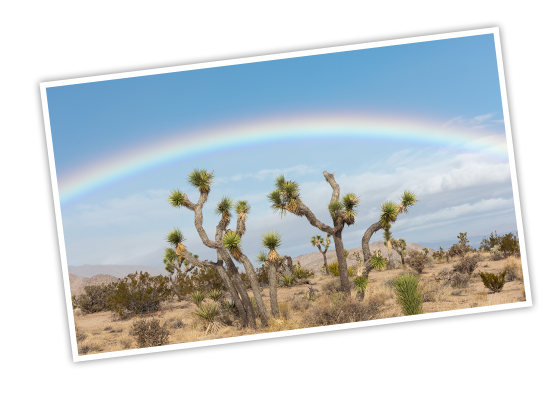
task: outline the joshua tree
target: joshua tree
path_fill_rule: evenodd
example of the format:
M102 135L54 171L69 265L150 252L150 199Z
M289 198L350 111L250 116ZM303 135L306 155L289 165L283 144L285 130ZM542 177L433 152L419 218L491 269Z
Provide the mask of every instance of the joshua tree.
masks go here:
M269 231L262 234L261 242L263 247L269 250L268 255L261 251L257 257L257 262L265 262L268 267L269 289L270 300L272 316L275 318L279 318L279 310L277 298L277 269L280 264L282 264L283 258L280 257L276 250L281 244L281 235L277 232L273 231Z
M370 260L372 256L369 247L369 242L373 234L379 230L382 229L390 228L401 213L408 213L409 208L413 206L418 200L414 192L406 190L403 193L400 198L401 203L397 204L392 201L385 201L380 207L380 219L368 228L362 238L362 247L364 259L364 271L363 275L367 278L369 273L373 268Z
M297 182L286 180L283 175L276 178L275 185L275 190L268 195L273 210L280 213L282 217L288 212L301 217L306 217L310 224L322 231L334 237L336 252L340 274L341 286L341 290L346 296L350 296L351 286L348 277L347 264L342 237L342 232L345 226L354 224L359 202L359 197L352 193L345 194L340 200L340 189L335 180L334 175L324 171L323 173L326 180L332 188L333 192L328 207L329 212L333 222L333 227L328 226L320 221L301 199L299 185Z
M405 266L405 257L407 253L406 250L406 242L404 238L400 238L400 239L394 241L393 245L394 247L401 257L401 264Z
M165 248L163 261L165 264L165 268L169 273L169 279L174 292L179 300L182 300L183 298L176 288L172 277L176 270L185 277L198 264L194 263L190 264L184 257L177 254L176 250L177 246L185 241L184 237L181 231L178 228L174 228L166 237L166 241L174 247ZM186 266L183 272L182 265ZM192 256L197 259L197 254Z
M326 254L331 244L331 236L332 235L328 234L327 235L324 242L324 240L321 235L317 235L312 237L311 239L311 243L312 245L317 247L322 254L324 259L324 270L326 275L329 275L329 272L327 264L327 259ZM324 250L322 250L322 247L324 247Z
M216 228L215 241L209 239L203 227L203 207L208 199L214 174L213 172L209 173L205 170L194 169L188 176L188 182L199 191L200 196L197 203L191 202L185 193L175 190L171 191L168 200L171 205L176 208L185 207L194 213L194 225L204 245L209 248L215 249L217 253L217 263L211 263L195 261L199 266L213 267L222 278L238 309L243 324L256 329L255 314L248 294L239 272L223 242L223 236L230 221L233 202L229 197L224 197L217 205L215 212L221 219ZM177 248L177 254L184 253L188 262L193 263L193 259L188 259L188 253ZM266 315L261 314L263 324L267 323ZM231 277L230 281L223 265L225 265ZM245 222L242 216L243 226Z
M395 268L395 264L393 258L393 244L394 240L390 231L388 227L384 229L383 242L385 246L386 244L388 255L389 265L389 269L393 269Z

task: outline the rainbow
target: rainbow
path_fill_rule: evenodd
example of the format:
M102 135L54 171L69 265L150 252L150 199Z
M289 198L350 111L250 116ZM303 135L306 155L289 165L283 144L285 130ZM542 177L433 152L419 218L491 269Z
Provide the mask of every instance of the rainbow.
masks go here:
M265 145L276 142L327 138L352 139L374 139L415 143L432 146L445 146L469 151L484 152L508 161L508 153L505 135L485 133L479 130L461 129L448 127L427 121L392 117L378 117L359 114L326 114L322 115L275 117L215 126L203 130L189 131L169 136L157 142L134 147L110 159L95 163L76 170L59 181L60 203L63 205L121 180L176 161L219 151L224 151L251 146Z

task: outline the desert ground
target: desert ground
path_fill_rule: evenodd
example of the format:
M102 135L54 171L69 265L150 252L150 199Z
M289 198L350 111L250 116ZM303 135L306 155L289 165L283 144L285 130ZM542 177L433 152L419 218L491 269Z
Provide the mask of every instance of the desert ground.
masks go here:
M306 321L306 316L317 303L330 297L327 287L338 284L339 278L323 275L319 270L308 280L316 294L315 301L306 300L304 295L307 291L308 284L301 284L278 289L278 300L280 307L280 319L271 319L268 326L255 330L238 328L231 320L226 319L224 326L215 333L206 334L204 328L192 314L197 308L195 304L188 300L179 301L173 300L163 303L161 311L131 318L122 318L111 312L102 312L85 315L77 308L74 312L79 354L89 354L120 351L128 349L138 348L134 337L130 335L131 326L137 318L158 318L170 331L169 344L183 343L286 330L299 329L311 326ZM489 254L483 254L483 260L464 288L454 288L438 279L452 269L455 259L445 262L431 261L420 276L420 284L424 295L423 314L445 311L498 305L525 301L525 291L520 258L512 257L492 262ZM413 272L410 268L400 266L395 269L370 272L369 283L363 302L369 303L377 298L381 305L374 319L392 318L403 316L390 282L402 273ZM497 293L491 293L482 283L479 272L500 273L508 263L517 267L519 272L518 279L506 283L502 291ZM263 287L262 294L266 308L270 310L268 287ZM355 288L351 296L355 299ZM353 261L349 261L349 265L353 265Z

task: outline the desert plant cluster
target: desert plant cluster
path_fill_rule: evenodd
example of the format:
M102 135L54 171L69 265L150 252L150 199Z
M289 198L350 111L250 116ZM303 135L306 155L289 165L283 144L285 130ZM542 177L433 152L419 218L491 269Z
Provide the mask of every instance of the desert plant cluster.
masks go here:
M217 260L202 260L185 245L186 239L180 228L172 228L165 237L167 247L161 255L168 276L152 276L147 273L137 272L108 285L86 286L83 294L72 298L79 354L89 354L252 334L330 325L513 302L524 300L523 276L519 261L519 242L516 248L517 235L490 235L477 250L470 246L466 231L459 234L457 243L448 250L407 251L405 238L394 239L391 230L399 215L405 214L419 201L413 192L405 190L398 202L386 201L380 206L380 218L367 228L361 240L361 251L346 251L342 237L343 230L354 223L360 199L353 192L342 195L333 175L324 171L324 177L333 190L327 208L333 224L324 225L302 200L298 183L281 176L275 180L274 190L267 195L269 206L283 217L289 214L301 217L324 234L311 237L310 242L323 255L323 263L313 270L302 266L288 255L279 252L285 239L278 231L267 229L259 239L259 253L252 257L244 252L242 243L251 207L247 201L223 197L213 209L220 218L213 237L209 237L203 225L203 211L208 201L214 173L196 169L189 174L188 183L198 191L198 200L194 203L180 190L172 190L167 201L171 206L192 212L195 225L186 231L198 233L203 245L216 251ZM383 230L384 250L370 251L369 241L378 230ZM333 243L338 260L329 263L326 254ZM394 252L400 257L400 263L394 260ZM235 226L229 227L235 214Z

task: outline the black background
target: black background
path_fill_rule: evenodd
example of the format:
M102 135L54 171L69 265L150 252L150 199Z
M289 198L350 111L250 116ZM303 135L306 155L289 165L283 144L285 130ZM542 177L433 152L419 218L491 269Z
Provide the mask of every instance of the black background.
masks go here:
M540 303L539 216L523 220L534 307L331 332L147 354L73 363L64 294L63 281L40 95L39 83L57 80L287 52L494 27L499 26L522 212L528 213L522 205L539 198L539 150L539 48L540 20L394 20L235 21L84 21L32 20L32 150L33 232L40 232L40 246L33 244L33 254L41 254L32 261L32 369L211 369L466 369L489 370L512 369L540 369Z

